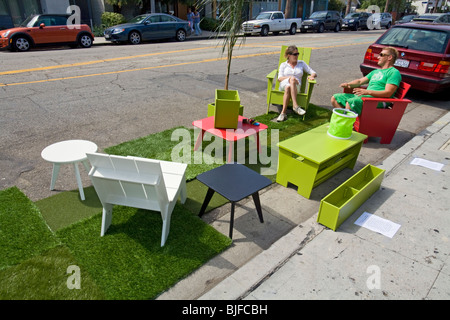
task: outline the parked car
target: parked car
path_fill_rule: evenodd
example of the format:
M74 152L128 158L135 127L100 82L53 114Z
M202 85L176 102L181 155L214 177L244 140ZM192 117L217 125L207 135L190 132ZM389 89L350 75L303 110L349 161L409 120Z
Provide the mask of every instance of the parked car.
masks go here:
M388 29L391 27L392 23L392 17L390 13L385 12L383 13L373 13L368 20L368 28L371 29L379 29L384 28Z
M18 27L0 31L0 48L8 48L13 51L27 51L32 47L58 45L69 45L73 47L79 46L83 48L90 48L94 40L94 37L89 26L84 24L77 25L73 24L69 24L70 15L60 14L40 14L28 18Z
M342 29L349 29L357 31L360 28L364 29L368 29L367 22L368 19L371 15L371 13L363 12L353 12L355 13L350 13L346 15L342 21Z
M249 35L253 33L258 33L262 36L267 36L271 32L276 35L280 32L288 31L293 36L302 23L302 18L292 18L286 19L282 11L269 11L267 12L262 12L253 20L247 21L242 24L242 30L244 34Z
M14 24L10 15L0 15L0 30L8 29L13 28L14 28Z
M450 23L450 13L431 13L427 14L424 14L417 17L412 20L415 22L421 21L424 22L443 23Z
M408 83L415 89L432 93L441 91L450 88L450 75L449 71L450 63L450 25L429 23L404 23L406 24L395 25L381 36L376 42L369 46L365 54L363 63L359 67L364 76L379 66L377 64L379 53L382 51L383 47L390 46L396 47L399 52L399 56L394 66L401 72L402 80Z
M333 30L338 33L341 29L342 24L342 20L340 14L336 11L318 11L313 13L312 13L310 17L302 22L301 28L301 32L304 33L310 30L315 31L321 33L325 30Z
M395 24L400 24L410 22L415 18L419 16L417 15L406 15L404 16L400 19L395 22Z
M191 29L188 21L179 18L168 14L160 13L155 13L151 14L145 14L137 16L132 19L127 23L114 26L107 28L104 32L104 36L107 41L111 41L116 43L123 42L128 42L131 44L139 44L144 41L174 38L178 41L184 41L191 33Z

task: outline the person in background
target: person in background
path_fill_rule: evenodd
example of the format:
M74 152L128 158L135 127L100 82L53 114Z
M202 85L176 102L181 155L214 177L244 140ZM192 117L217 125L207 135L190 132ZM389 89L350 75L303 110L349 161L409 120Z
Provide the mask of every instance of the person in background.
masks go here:
M189 7L188 6L187 19L189 23L190 29L191 27L191 32L195 31L194 30L194 21L193 17L194 15L191 8Z
M279 65L278 80L280 82L279 89L284 92L283 101L283 108L277 120L279 122L287 120L286 110L290 100L292 100L293 110L300 115L305 115L305 110L298 105L297 98L297 94L300 89L301 81L304 72L309 73L308 79L312 80L316 78L317 73L302 60L298 61L299 53L297 47L292 45L287 48L284 55L287 60Z
M195 33L195 35L200 35L202 34L202 30L200 28L200 15L196 8L194 10L193 17Z

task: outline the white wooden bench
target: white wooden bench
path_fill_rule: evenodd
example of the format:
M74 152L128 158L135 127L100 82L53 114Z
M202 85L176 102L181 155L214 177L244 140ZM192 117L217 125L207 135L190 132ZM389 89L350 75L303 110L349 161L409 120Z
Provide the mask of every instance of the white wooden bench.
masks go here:
M150 210L160 211L163 223L161 241L163 247L169 234L171 215L178 198L184 203L187 195L185 173L187 164L134 157L127 157L94 153L86 153L92 166L89 175L103 207L103 212L101 232L101 236L104 235L111 223L113 205L120 205Z

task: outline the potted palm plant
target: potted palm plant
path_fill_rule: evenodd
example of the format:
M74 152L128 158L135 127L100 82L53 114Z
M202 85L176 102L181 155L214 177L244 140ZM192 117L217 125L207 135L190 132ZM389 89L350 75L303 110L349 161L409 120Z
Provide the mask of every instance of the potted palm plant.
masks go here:
M215 115L215 128L237 128L239 114L243 115L243 108L240 103L240 99L237 90L228 90L229 83L232 57L234 48L240 37L241 43L245 40L245 36L240 36L241 26L243 20L242 16L244 0L226 0L220 2L220 13L219 17L220 23L216 30L216 37L222 37L222 54L227 51L227 64L225 82L225 89L216 89L215 98L215 103L208 105L208 115ZM215 0L201 0L200 5L204 6L212 3Z

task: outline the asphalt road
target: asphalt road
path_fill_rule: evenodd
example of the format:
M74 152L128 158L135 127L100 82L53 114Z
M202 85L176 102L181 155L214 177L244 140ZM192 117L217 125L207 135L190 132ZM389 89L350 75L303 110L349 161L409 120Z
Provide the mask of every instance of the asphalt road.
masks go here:
M48 145L65 139L84 139L94 141L99 147L99 151L116 144L176 126L191 126L192 121L206 116L208 103L213 102L215 89L224 87L226 66L225 55L221 55L221 41L216 39L206 40L192 40L181 43L173 41L148 43L136 46L126 45L103 45L85 49L58 48L33 50L23 53L0 52L0 189L16 185L34 201L67 190L77 189L72 166L62 167L56 184L56 191L50 191L51 165L40 158L41 151ZM244 44L235 48L231 70L230 89L237 89L245 109L244 115L251 117L264 113L266 109L266 75L277 66L280 46L292 44L314 48L310 65L318 74L318 81L311 102L322 107L330 108L330 95L340 91L338 84L361 76L359 65L368 46L385 31L374 31L312 33L263 37L248 37ZM407 110L418 110L413 128L405 128L406 134L401 134L400 144L410 138L448 110L448 101L440 97L411 92L414 102ZM81 173L84 186L91 184L83 167ZM397 146L384 146L383 152L388 152Z

